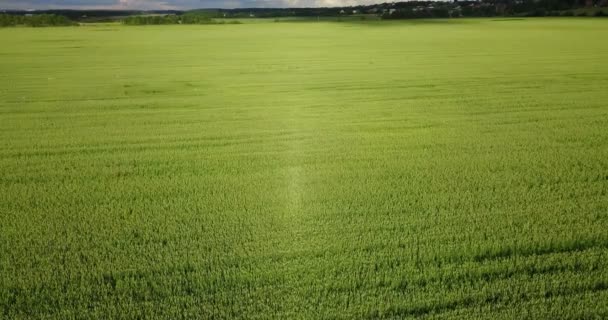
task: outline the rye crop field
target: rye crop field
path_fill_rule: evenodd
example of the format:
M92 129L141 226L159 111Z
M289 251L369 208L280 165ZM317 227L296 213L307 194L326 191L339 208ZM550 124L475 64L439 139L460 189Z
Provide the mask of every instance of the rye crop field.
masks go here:
M131 27L111 25L32 29L24 28L0 29L0 319L166 318L237 319L360 319L395 318L590 319L608 316L608 19L564 19L419 21L415 22L333 22L263 23L232 25Z

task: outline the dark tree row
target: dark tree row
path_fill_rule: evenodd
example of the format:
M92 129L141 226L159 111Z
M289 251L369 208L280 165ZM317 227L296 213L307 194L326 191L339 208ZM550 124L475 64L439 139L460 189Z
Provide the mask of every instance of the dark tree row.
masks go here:
M193 13L187 13L180 15L166 15L131 16L126 18L121 21L127 25L158 25L181 24L223 24L227 22L222 21L218 21L214 20L211 16L205 14ZM235 24L240 22L232 21L231 24Z
M598 7L608 6L608 0L493 0L473 1L465 0L467 1L443 2L430 2L416 1L396 3L390 10L383 9L382 18L387 19L443 18L450 17L481 17L504 16L574 16L575 14L573 10L585 7L596 7L595 14L590 11L593 16L605 16L604 10L608 13L608 9L597 8ZM587 12L582 12L578 15L587 15Z
M221 18L247 18L251 17L268 18L295 17L336 17L352 15L369 15L380 16L385 19L445 18L454 17L528 16L552 16L557 15L568 16L575 15L575 9L596 7L591 10L578 10L578 15L593 15L600 16L608 14L608 8L599 8L608 6L608 0L483 0L479 1L465 0L443 1L415 1L395 2L367 5L340 7L310 8L249 8L227 9L204 9L188 11L148 11L74 10L56 10L38 11L36 15L30 16L32 12L20 11L14 11L0 18L0 26L23 25L41 26L50 25L70 25L75 21L120 21L129 25L193 24L210 24L224 23L215 19Z
M63 16L51 14L23 15L0 14L0 27L19 26L41 27L52 26L67 26L76 25L76 23L67 18Z

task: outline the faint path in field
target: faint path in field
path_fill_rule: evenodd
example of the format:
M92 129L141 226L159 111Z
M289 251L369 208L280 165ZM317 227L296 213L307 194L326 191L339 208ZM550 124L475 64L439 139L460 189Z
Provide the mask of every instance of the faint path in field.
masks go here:
M285 211L283 215L285 230L285 236L290 237L290 241L285 242L290 246L285 248L287 252L301 249L303 245L302 241L303 237L302 223L305 219L304 214L304 207L306 171L302 164L303 150L303 136L308 129L309 124L304 121L302 115L302 110L297 107L292 107L288 113L289 118L288 120L289 130L293 132L293 136L288 143L288 149L285 156L285 202Z

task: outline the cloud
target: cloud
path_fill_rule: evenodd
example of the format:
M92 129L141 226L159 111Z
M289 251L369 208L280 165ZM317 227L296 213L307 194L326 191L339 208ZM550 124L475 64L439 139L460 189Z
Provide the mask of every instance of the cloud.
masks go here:
M380 0L0 0L0 9L58 9L62 8L67 9L139 9L143 10L164 9L220 8L236 8L259 7L265 8L274 7L322 7L343 6L378 3L385 1Z

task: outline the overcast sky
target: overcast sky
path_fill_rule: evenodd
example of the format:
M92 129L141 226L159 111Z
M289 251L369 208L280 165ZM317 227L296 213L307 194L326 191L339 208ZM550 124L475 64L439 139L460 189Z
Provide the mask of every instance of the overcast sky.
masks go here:
M61 8L74 9L181 9L204 8L226 8L259 7L321 7L342 6L388 2L390 0L0 0L0 9L57 9Z

